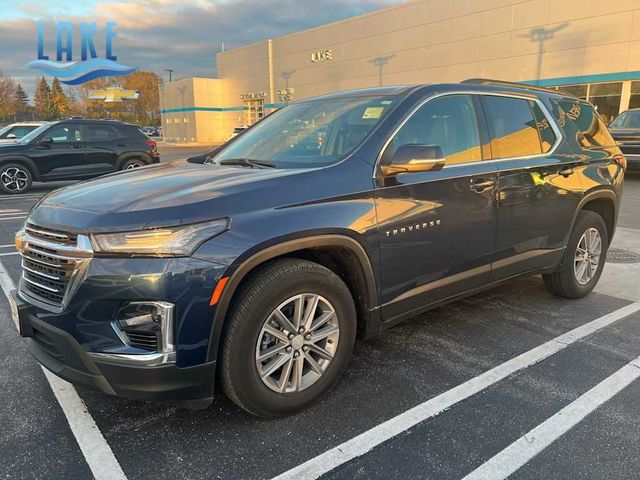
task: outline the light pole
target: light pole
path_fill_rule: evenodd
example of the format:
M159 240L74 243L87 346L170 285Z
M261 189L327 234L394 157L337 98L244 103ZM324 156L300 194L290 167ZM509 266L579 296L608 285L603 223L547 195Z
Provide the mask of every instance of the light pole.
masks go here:
M163 70L169 73L169 83L173 82L172 81L172 73L175 71L172 69L165 69Z
M552 39L557 32L567 27L570 24L566 22L551 28L540 27L530 30L528 34L520 35L522 37L530 38L531 41L538 43L538 45L536 75L536 85L539 86L542 74L542 67L545 42L548 40Z

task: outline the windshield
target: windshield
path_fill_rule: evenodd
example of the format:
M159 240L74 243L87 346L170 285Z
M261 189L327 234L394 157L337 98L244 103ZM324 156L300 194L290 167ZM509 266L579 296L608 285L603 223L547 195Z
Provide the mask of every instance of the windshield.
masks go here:
M620 115L610 123L610 127L617 128L636 128L640 129L640 111L634 111L632 112L625 112Z
M396 97L377 97L341 98L306 102L285 107L266 118L220 151L213 159L213 163L222 163L243 160L267 162L278 168L308 168L325 166L342 160L361 144L374 127L386 116L398 99Z
M45 124L33 130L20 139L17 143L22 144L27 144L31 142L34 138L36 138L42 133L49 128L50 124Z

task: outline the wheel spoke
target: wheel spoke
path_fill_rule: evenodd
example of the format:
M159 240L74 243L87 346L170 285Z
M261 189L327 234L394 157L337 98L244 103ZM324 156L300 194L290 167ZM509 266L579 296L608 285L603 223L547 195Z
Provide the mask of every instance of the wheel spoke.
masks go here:
M319 301L319 295L313 295L309 300L306 310L304 314L303 322L303 326L305 330L309 330L315 317Z
M329 325L319 331L317 331L312 335L311 342L316 343L321 340L333 334L338 332L338 327L334 325Z
M576 270L576 277L579 281L583 282L587 267L588 262L584 261L581 261L577 269Z
M325 359L330 360L333 358L333 354L329 352L325 349L315 344L312 344L309 346L311 351L315 353L319 356Z
M265 325L264 330L271 335L286 343L288 343L288 338L286 334L269 324Z
M293 322L292 322L296 332L300 327L302 322L304 305L304 295L302 294L295 299L294 304L294 309Z
M296 359L294 359L293 371L292 376L292 386L295 391L299 391L301 388L303 374L304 362L303 357L299 357Z
M282 312L278 307L273 313L273 315L276 320L287 332L291 333L291 332L295 333L297 330L295 326L291 322Z
M265 360L282 351L288 346L284 343L278 343L272 346L260 351L260 353L257 359L260 361L265 361Z
M319 364L307 353L303 353L304 359L308 362L310 366L312 371L316 372L317 374L322 375L323 371Z
M323 313L319 318L315 320L315 321L309 329L310 333L316 330L328 322L335 314L334 310L329 312Z
M293 366L294 360L291 356L283 368L280 376L279 383L280 389L278 390L282 393L285 392L287 387Z
M266 378L275 372L279 368L283 366L291 357L290 355L282 354L267 365L262 369L261 376L262 378Z

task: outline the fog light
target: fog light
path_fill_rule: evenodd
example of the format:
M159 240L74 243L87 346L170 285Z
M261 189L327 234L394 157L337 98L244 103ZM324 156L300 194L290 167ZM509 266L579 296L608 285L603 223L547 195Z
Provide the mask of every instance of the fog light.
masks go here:
M174 336L174 305L167 302L146 301L144 302L131 302L124 305L118 312L114 327L124 342L136 347L163 353L170 353L175 351Z

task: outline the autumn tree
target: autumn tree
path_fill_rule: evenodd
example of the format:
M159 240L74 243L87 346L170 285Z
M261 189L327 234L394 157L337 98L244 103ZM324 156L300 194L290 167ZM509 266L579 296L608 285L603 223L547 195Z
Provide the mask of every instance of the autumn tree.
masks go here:
M137 71L124 77L123 87L126 89L135 90L140 93L139 98L131 103L131 110L133 114L135 123L142 124L149 124L154 125L159 124L160 117L159 108L159 89L160 77L153 72L141 71Z
M60 80L58 78L54 78L51 85L51 102L54 109L59 117L65 117L69 115L71 109L70 106L70 102L63 90Z
M35 97L35 112L41 119L50 120L55 119L58 113L54 102L53 101L51 90L45 78L42 76L36 88Z
M17 85L14 96L15 108L16 114L23 114L31 112L31 107L29 103L29 99L28 95L19 83Z
M16 82L9 76L0 71L0 117L14 117L16 112L15 107L15 94L17 87Z

